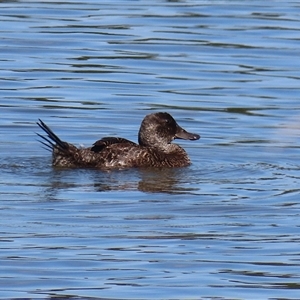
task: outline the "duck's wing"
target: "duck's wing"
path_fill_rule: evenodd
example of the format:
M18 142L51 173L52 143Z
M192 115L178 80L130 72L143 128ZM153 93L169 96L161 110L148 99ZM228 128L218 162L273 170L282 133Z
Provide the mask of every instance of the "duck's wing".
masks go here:
M133 145L137 145L137 144L131 141L124 138L116 137L105 137L100 140L96 141L91 148L91 151L95 152L99 152L103 150L105 148L114 144L122 144Z

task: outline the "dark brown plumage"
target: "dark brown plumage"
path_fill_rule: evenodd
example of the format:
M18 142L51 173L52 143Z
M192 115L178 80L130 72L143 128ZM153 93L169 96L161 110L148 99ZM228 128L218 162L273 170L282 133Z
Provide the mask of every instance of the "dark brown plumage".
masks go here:
M52 151L53 160L52 164L56 167L72 168L76 167L81 168L118 169L137 167L182 167L190 164L190 160L185 150L178 145L170 143L176 138L191 140L197 140L201 137L197 134L189 133L179 126L170 114L162 112L147 115L142 122L139 132L139 145L133 142L123 138L113 137L105 137L95 142L92 147L86 148L78 148L71 144L63 141L41 120L37 124L48 136L37 135L42 138L41 142L47 149Z

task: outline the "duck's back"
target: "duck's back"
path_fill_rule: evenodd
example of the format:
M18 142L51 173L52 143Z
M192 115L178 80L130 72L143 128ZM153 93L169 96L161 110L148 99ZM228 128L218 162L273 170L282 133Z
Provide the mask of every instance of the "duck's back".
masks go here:
M78 167L108 169L125 168L126 164L130 165L130 157L132 157L133 152L138 152L139 145L124 138L112 137L105 137L93 144L93 146L88 148L76 148L73 144L67 143L62 144L62 146L56 144L53 148L53 166L67 168L74 168Z
M95 163L95 168L106 169L117 169L128 168L137 166L137 162L138 158L145 154L145 150L137 144L126 139L122 138L117 138L105 137L98 141L93 145L90 150L93 154L93 159Z

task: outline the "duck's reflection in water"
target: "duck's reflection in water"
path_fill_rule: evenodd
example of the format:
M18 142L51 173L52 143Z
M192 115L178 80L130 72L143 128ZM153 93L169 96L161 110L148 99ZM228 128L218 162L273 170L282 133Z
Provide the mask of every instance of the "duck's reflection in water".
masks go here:
M117 173L115 172L111 174L109 182L108 180L103 181L103 177L97 176L99 180L98 183L95 179L95 189L98 191L121 190L136 190L144 192L148 192L152 193L159 192L174 194L187 193L192 193L195 189L188 187L188 177L192 176L190 168L171 168L153 169L148 169L129 170L124 172Z
M80 193L87 194L91 192L124 191L137 191L149 193L187 194L197 193L199 186L196 184L192 184L195 180L196 172L189 167L188 168L136 169L132 169L120 171L105 172L97 170L84 170L80 169L64 170L51 169L45 177L44 192L45 197L49 200L55 200L63 195L61 194L69 191L73 193L75 190L78 197Z

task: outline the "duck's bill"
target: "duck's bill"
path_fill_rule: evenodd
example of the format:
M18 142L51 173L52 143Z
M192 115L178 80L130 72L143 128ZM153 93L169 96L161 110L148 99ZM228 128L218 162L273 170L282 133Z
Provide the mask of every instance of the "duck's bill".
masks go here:
M185 130L182 128L178 126L177 131L175 135L175 138L179 139L190 140L196 140L200 139L200 135L194 133L190 133Z

